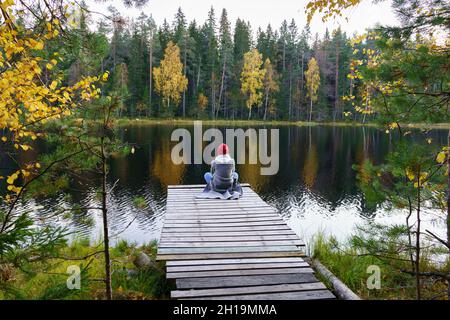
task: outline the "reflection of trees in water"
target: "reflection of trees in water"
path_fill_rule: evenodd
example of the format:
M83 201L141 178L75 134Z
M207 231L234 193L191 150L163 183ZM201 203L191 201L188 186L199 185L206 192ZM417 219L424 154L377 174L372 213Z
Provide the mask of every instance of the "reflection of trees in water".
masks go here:
M315 182L317 174L319 167L319 161L317 153L316 145L313 145L309 146L306 152L305 163L303 168L303 172L302 176L306 187L310 189L312 188Z
M340 206L358 206L358 213L368 218L372 218L377 209L367 206L356 182L356 172L351 166L355 164L361 164L368 159L377 164L381 163L396 138L391 141L384 131L369 127L314 127L280 126L280 165L278 174L271 176L262 176L260 171L261 165L248 164L248 151L256 152L255 145L246 146L247 164L237 165L241 182L248 182L261 196L287 216L293 206L297 208L296 213L307 215L309 209L305 202L306 197L312 197L312 201L329 210L332 215L334 209ZM203 173L210 168L206 165L174 165L171 160L171 148L176 142L170 142L170 136L175 126L155 126L131 126L121 129L119 134L125 141L136 145L136 153L123 157L114 157L109 164L110 173L108 183L110 188L118 178L119 181L110 198L110 219L114 227L113 234L121 230L134 219L132 229L144 230L157 236L159 220L164 211L166 188L167 184L194 184L203 183ZM60 195L53 197L37 198L24 207L44 207L36 213L45 216L53 213L48 210L56 203L75 209L95 204L95 191L99 184L95 176L87 173L78 174L71 177L69 188L70 198ZM96 217L96 211L78 209L76 214L64 221L71 227L78 228L95 233L97 229L87 223L90 216ZM427 136L439 143L445 144L447 132L442 131L433 131ZM140 210L134 207L133 200L136 196L143 196L150 207ZM45 150L46 146L40 145L35 148L36 153ZM192 126L188 128L193 138ZM20 161L31 160L18 157ZM413 139L412 135L404 138ZM222 133L226 127L221 127Z
M153 161L149 163L150 167L150 171L164 186L178 184L182 181L183 175L185 171L186 167L184 164L177 165L173 164L171 157L171 147L170 138L163 139L156 150L153 150Z

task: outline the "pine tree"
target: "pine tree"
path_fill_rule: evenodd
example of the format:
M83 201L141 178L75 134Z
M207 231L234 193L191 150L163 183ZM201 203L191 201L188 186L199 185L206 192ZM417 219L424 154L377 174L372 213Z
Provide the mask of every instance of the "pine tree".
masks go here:
M220 21L219 32L219 56L222 67L220 88L218 102L218 106L216 116L217 117L220 109L222 105L222 100L224 100L224 115L226 115L227 107L226 101L227 97L228 81L231 73L232 59L233 49L233 45L231 37L230 22L229 23L226 9L223 9Z

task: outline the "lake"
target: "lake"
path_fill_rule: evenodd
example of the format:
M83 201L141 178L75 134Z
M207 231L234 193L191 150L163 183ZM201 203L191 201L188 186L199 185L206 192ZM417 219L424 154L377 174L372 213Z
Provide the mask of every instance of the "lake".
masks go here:
M280 143L279 156L279 172L274 176L260 176L260 165L248 164L238 164L236 168L240 176L240 181L250 183L253 189L267 202L278 209L291 228L307 242L318 230L333 235L342 240L353 231L355 226L369 220L403 222L405 217L399 211L388 213L381 207L374 208L366 204L364 197L356 182L356 174L351 166L369 159L378 164L382 163L395 138L382 130L372 127L330 126L267 126L279 130ZM121 139L135 146L135 152L125 157L112 158L110 162L109 186L115 186L109 199L109 211L112 235L117 239L125 239L139 243L146 243L158 238L161 230L164 213L167 185L203 183L203 174L210 169L206 164L175 165L171 160L171 151L176 142L171 141L171 134L176 128L183 127L192 132L194 126L152 125L121 126L119 132ZM30 201L22 205L22 209L32 209L43 217L51 213L55 202L64 207L91 206L96 202L94 192L99 187L94 183L83 182L68 196L63 195L42 200ZM70 219L58 218L58 223L80 231L80 235L101 236L101 214L93 210L76 212ZM437 212L429 212L425 217L425 225L439 233L444 233L445 225L436 219ZM442 145L446 144L447 130L432 130L425 136ZM140 210L135 204L137 197L143 197L148 206ZM407 139L423 139L422 135L415 136L414 131ZM230 127L216 127L222 131Z

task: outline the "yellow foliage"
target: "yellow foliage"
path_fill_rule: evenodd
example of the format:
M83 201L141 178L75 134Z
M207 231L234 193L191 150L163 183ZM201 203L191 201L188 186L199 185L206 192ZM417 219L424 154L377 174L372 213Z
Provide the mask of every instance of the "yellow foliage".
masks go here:
M266 70L261 68L263 63L262 56L257 49L254 49L244 54L244 63L243 68L241 74L241 92L247 96L246 106L249 110L254 105L260 105L262 98L262 94L261 90L263 87L263 81L265 76Z
M342 16L342 11L348 8L355 6L361 2L361 0L310 0L306 6L306 10L308 24L311 22L312 18L317 12L322 13L322 21L324 22L328 20L329 18L337 16Z
M206 108L208 104L208 99L203 93L199 93L198 98L198 105L200 109L200 110L204 111Z
M46 22L47 28L40 33L29 33L21 24L15 24L13 19L0 20L0 49L0 65L2 69L0 73L0 130L8 133L8 138L2 137L2 142L10 141L16 149L20 148L24 151L31 149L29 145L21 143L27 138L36 139L38 134L35 130L35 124L59 118L77 106L76 101L96 99L101 91L91 85L100 79L96 77L88 77L70 87L58 87L59 82L50 75L50 80L46 83L42 81L41 74L44 68L51 70L58 62L53 58L48 63L36 55L37 51L43 50L47 41L58 35L55 25L60 22L56 20ZM20 175L25 178L31 173L27 170L19 170L7 178L8 190L12 192L19 193L22 189L13 185ZM1 2L1 8L5 16L14 17L12 7L15 1L10 0Z
M177 103L179 103L182 92L186 90L188 82L188 80L183 73L183 65L180 59L180 48L171 41L170 41L166 47L164 57L161 61L160 66L153 68L153 75L155 82L155 89L162 97L164 102L169 105L171 100Z
M436 158L436 160L439 164L443 164L446 159L446 152L444 151L440 151L442 152L439 152Z
M307 89L307 95L311 100L313 102L317 101L318 98L317 93L320 83L320 74L319 67L315 58L313 58L315 57L311 58L308 64L308 68L305 72L305 76Z

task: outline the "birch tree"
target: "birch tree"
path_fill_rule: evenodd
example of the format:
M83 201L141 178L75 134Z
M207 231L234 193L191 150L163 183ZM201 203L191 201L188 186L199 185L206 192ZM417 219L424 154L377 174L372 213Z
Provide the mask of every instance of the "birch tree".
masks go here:
M248 120L251 116L252 107L255 105L259 106L261 102L262 98L262 94L263 82L266 71L265 69L261 69L262 61L262 56L257 49L253 49L244 55L244 64L243 69L241 75L241 92L247 96L246 105L249 110Z
M310 99L310 106L309 121L313 120L312 119L312 110L313 102L317 101L318 97L317 93L319 88L320 82L320 73L319 68L317 62L315 58L311 58L308 64L308 68L305 72L306 85L307 89L307 95Z
M164 102L169 109L171 101L178 103L180 102L181 94L187 87L188 81L183 72L183 65L180 60L180 49L170 40L165 50L164 57L159 67L155 67L153 70L153 74L155 83L155 90L162 96L163 104Z

